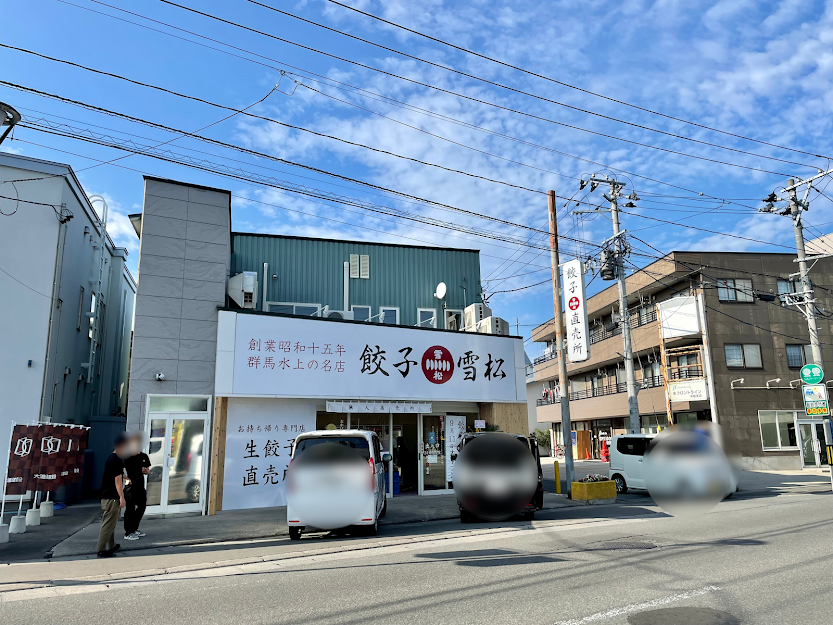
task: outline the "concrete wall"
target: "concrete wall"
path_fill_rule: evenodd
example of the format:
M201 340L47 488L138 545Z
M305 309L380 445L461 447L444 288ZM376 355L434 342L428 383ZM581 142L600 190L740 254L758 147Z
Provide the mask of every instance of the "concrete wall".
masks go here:
M216 356L217 308L225 305L230 254L230 210L231 196L229 192L146 177L142 217L138 288L136 305L128 416L128 428L143 428L146 394L213 394ZM155 380L158 373L164 373L164 381Z

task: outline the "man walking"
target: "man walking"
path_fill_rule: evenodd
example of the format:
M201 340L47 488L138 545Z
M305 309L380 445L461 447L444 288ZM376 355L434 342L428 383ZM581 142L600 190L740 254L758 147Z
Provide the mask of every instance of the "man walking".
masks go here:
M114 451L108 457L105 462L101 488L101 506L103 514L97 548L98 557L112 557L119 548L119 544L115 542L114 533L120 514L120 509L126 506L123 487L124 458L129 455L129 438L126 432L121 432L116 438L114 445Z
M145 476L149 474L151 463L149 457L142 451L144 438L141 432L137 431L130 436L130 456L125 460L124 464L129 482L129 486L124 519L124 539L129 540L136 540L146 534L139 531L139 526L146 508L147 500L145 481Z

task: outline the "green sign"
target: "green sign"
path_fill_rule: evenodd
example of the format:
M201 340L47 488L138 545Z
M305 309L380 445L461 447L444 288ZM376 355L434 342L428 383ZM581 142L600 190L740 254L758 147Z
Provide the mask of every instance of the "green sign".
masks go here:
M823 381L824 375L822 367L815 364L807 364L801 368L800 373L801 380L805 384L817 384Z

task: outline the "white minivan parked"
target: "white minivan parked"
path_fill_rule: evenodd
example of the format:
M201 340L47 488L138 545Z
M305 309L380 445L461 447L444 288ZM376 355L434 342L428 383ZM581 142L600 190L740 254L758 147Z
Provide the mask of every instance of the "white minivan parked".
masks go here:
M646 489L643 468L643 461L646 450L655 435L631 434L613 437L610 451L609 476L616 484L617 493L626 493L629 488Z
M291 540L299 540L303 531L351 529L373 536L377 535L379 518L384 516L387 509L385 464L391 460L391 454L383 452L378 435L374 432L359 430L320 430L301 434L294 441L287 477L287 519Z

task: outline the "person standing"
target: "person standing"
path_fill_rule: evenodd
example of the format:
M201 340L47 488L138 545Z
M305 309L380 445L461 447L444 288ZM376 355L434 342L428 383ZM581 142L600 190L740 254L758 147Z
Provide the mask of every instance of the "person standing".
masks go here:
M138 530L147 504L147 496L145 480L145 476L149 474L151 463L149 457L142 451L144 439L141 432L135 431L130 438L130 450L131 454L124 462L125 470L130 483L128 492L124 518L124 540L135 540L146 535Z
M114 444L114 451L106 459L103 473L101 489L101 506L103 515L97 547L97 557L112 557L121 546L115 542L114 534L119 518L121 508L125 508L124 486L123 482L124 460L129 454L129 438L126 432L121 432L116 438Z

